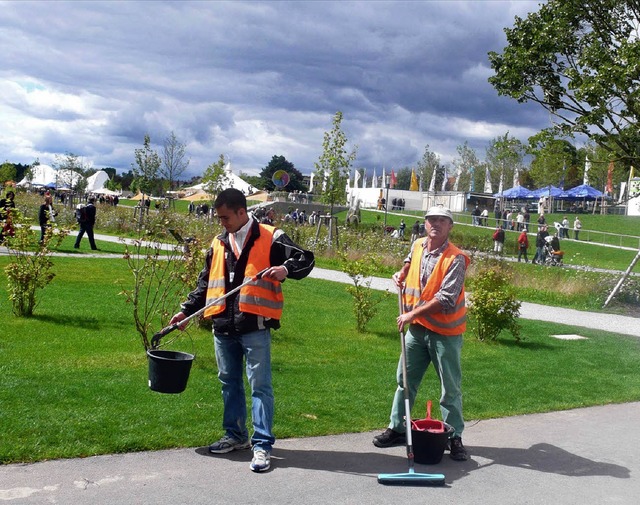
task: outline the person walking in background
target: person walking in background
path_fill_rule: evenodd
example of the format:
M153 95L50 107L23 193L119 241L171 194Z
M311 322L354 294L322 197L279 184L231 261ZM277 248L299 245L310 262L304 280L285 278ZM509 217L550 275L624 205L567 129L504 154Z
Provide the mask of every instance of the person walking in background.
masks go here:
M562 225L561 230L561 238L569 238L569 221L567 217L568 216L564 216L561 225Z
M412 243L416 240L417 240L420 235L420 221L416 220L412 227L411 234L411 243Z
M269 207L264 215L261 220L261 224L267 224L265 225L275 226L275 210L271 207Z
M579 233L582 227L582 224L579 218L579 217L576 216L573 226L574 230L574 236L575 240L579 240Z
M521 232L524 228L524 215L520 210L517 214L516 219L516 230Z
M44 240L46 233L47 229L52 227L52 223L55 223L55 218L58 213L54 210L53 205L53 199L50 193L47 191L44 195L44 201L39 210L39 223L41 230L40 243L42 244Z
M95 199L94 197L90 197L86 206L79 208L80 212L77 219L80 229L75 241L74 248L78 249L83 236L86 232L92 251L98 249L95 243L93 230L96 220L96 214Z
M495 223L496 227L501 225L502 217L502 213L500 209L500 203L497 199L494 205L494 213Z
M538 232L536 235L536 243L535 241L536 248L536 252L532 260L532 264L533 263L545 264L545 259L546 253L545 251L546 237L549 236L547 226L543 224L539 228Z
M494 248L494 252L498 254L502 254L505 238L505 232L503 228L499 224L493 234Z
M529 244L528 239L527 230L523 229L519 236L517 240L518 246L518 262L520 262L523 255L525 263L528 263L527 252Z
M480 216L480 222L481 226L487 226L488 224L488 219L489 213L487 209L485 208L483 208L483 209Z
M283 231L268 225L261 224L247 212L246 198L242 192L232 187L219 192L214 204L217 216L225 231L213 239L196 287L181 306L181 311L172 317L170 324L176 324L253 278L260 272L264 272L256 283L250 283L235 294L205 310L204 317L213 319L213 337L219 379L222 385L224 436L209 446L209 453L220 454L254 447L250 470L262 473L270 468L272 447L275 442L273 431L274 400L271 371L271 329L279 329L284 302L281 284L286 278L301 279L307 276L314 267L314 255L294 243ZM250 440L246 425L247 410L243 377L243 360L251 393L251 405L253 432Z
M413 243L411 251L402 268L391 277L399 290L404 288L403 313L397 317L397 328L401 331L408 325L406 336L406 357L408 393L411 408L415 400L418 388L428 367L432 362L441 387L440 404L443 420L454 428L449 444L451 458L462 462L469 458L461 439L464 428L462 409L461 364L462 335L466 328L466 314L464 280L469 258L458 248L448 241L453 224L453 215L447 207L431 207L426 214L426 237ZM397 386L393 400L388 428L373 439L373 445L382 448L405 444L406 438L402 360L400 359L397 372Z

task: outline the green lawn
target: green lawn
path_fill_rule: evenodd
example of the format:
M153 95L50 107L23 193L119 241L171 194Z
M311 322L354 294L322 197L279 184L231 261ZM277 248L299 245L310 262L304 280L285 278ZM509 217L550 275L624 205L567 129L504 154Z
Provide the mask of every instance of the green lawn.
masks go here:
M55 257L56 279L40 294L41 300L32 319L17 319L11 313L4 285L0 286L0 310L4 327L0 342L0 433L0 461L5 463L209 444L220 435L221 403L210 332L199 329L189 329L190 338L180 339L173 348L192 351L197 355L186 392L178 395L164 395L148 390L146 356L135 333L130 309L118 294L130 275L121 259ZM393 296L382 301L365 334L356 333L350 298L344 286L319 279L285 282L286 306L282 329L274 333L273 361L276 402L276 435L283 438L380 429L387 424L399 349L399 337L394 323L397 305ZM478 343L468 331L463 352L465 411L468 420L640 400L640 342L634 338L553 324L522 321L524 342L517 344L506 336L496 344ZM423 418L426 399L438 400L439 391L431 369L418 399L413 416ZM550 338L550 334L578 332L589 340L565 341ZM0 257L0 267L7 264L7 257Z

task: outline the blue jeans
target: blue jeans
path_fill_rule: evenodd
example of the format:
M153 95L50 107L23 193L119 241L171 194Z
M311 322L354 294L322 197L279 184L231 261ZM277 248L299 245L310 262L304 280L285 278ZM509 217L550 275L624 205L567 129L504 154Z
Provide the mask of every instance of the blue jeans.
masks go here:
M251 390L252 400L252 416L254 432L250 440L254 447L270 451L275 440L272 430L274 409L274 399L271 374L271 335L268 329L241 334L227 335L218 335L214 333L214 343L219 379L222 385L222 394L224 410L223 419L223 428L228 435L242 441L249 439L246 425L247 415L243 377L243 360L246 360L246 373Z
M452 426L456 431L451 436L461 436L464 429L464 422L462 412L461 371L461 352L463 341L462 335L454 336L444 336L431 331L419 324L410 324L405 335L407 367L407 382L409 390L409 398L410 408L413 407L418 389L428 367L432 362L441 385L441 391L440 406L444 422ZM389 427L400 434L406 432L403 382L402 371L402 359L398 362L397 377L398 386L393 401Z

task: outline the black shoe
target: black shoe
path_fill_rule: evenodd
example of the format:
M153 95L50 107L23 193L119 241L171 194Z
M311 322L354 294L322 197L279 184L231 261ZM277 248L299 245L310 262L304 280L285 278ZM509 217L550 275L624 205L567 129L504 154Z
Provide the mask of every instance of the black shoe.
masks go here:
M377 436L373 440L373 444L377 447L382 448L393 447L391 446L401 445L406 443L406 438L405 434L397 432L388 427L382 434Z
M468 460L468 454L462 443L461 437L457 436L451 438L449 442L450 458L456 461L464 461Z

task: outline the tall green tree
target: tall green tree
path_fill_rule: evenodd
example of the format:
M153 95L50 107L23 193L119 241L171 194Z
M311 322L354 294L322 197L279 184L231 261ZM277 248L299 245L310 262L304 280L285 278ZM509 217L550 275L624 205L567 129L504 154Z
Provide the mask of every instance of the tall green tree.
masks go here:
M161 161L160 157L156 151L152 149L151 144L150 136L145 134L142 148L134 149L135 163L131 164L134 177L135 185L143 195L151 195L153 190L157 183Z
M566 139L555 137L547 131L543 131L529 138L529 143L525 151L533 157L530 167L529 174L537 187L544 187L552 185L568 189L580 183L577 178L577 170L578 162L577 151L574 145Z
M170 190L173 190L175 181L185 172L189 165L190 161L186 155L186 145L178 140L178 139L173 131L164 141L162 153L162 163L159 169L159 174L167 180Z
M524 152L524 147L521 141L513 137L509 137L509 131L504 136L500 136L493 139L487 149L485 158L489 171L493 187L497 190L499 186L500 179L502 176L503 184L503 189L507 189L513 186L514 180L519 184L519 177L514 177L523 171L522 163Z
M348 140L341 128L343 113L339 111L334 114L332 131L324 133L323 151L315 165L319 191L321 201L330 205L332 213L334 205L346 202L346 184L349 177L352 164L356 157L357 146L349 153L346 148Z
M516 17L513 28L505 28L508 44L501 53L489 52L489 59L495 75L488 79L500 95L509 96L521 102L536 102L552 115L557 121L551 129L558 135L584 134L604 149L625 160L627 164L640 165L640 136L636 128L640 120L640 91L638 84L640 77L640 39L637 34L640 17L640 3L636 0L547 0L538 11L528 15L526 19Z
M430 185L432 178L436 176L435 186L438 190L441 186L437 185L442 179L442 175L439 176L440 181L438 181L438 170L440 167L440 157L435 152L431 151L427 143L422 159L418 163L416 173L417 177L422 181L422 187L423 191L427 191Z
M284 170L289 176L289 182L283 190L291 192L294 191L306 191L306 188L303 182L303 176L300 171L295 168L294 164L290 162L282 155L278 156L274 155L268 165L262 169L260 173L261 183L262 187L268 191L278 190L282 188L276 187L272 180L274 173L280 170Z
M471 186L482 189L483 182L480 182L480 177L476 182L476 175L481 174L484 178L484 172L481 166L481 162L478 157L476 152L466 142L462 145L458 145L456 149L459 156L452 161L456 172L456 181L453 189L459 191L468 191ZM475 180L472 185L472 178Z
M65 187L70 189L77 194L83 194L87 186L87 182L86 178L89 174L90 168L79 155L67 151L64 156L60 155L56 155L53 167L57 169L56 182L57 188ZM71 206L73 202L69 200Z
M409 190L411 181L411 177L412 169L409 167L404 167L397 170L396 176L397 182L394 189L403 190Z
M218 160L210 165L206 168L202 178L203 188L213 199L224 189L229 185L229 178L225 170L225 167L227 163L224 154L220 154Z
M2 185L8 181L15 181L17 174L17 170L14 164L6 161L0 166L0 185Z

